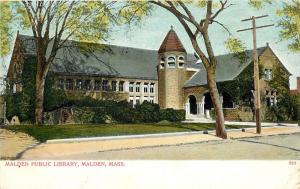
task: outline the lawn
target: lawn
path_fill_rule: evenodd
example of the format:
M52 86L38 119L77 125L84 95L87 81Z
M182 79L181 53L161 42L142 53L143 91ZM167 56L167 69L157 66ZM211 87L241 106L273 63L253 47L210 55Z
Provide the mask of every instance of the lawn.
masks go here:
M80 137L89 137L112 136L128 135L149 134L159 133L182 132L200 131L207 130L213 130L215 126L210 123L185 124L179 123L173 123L168 125L146 124L108 124L86 125L65 125L43 126L22 125L16 126L7 126L6 129L16 132L22 132L26 133L41 142L45 142L46 140L55 139L75 138ZM226 126L227 129L238 128L243 128L244 126L235 126Z

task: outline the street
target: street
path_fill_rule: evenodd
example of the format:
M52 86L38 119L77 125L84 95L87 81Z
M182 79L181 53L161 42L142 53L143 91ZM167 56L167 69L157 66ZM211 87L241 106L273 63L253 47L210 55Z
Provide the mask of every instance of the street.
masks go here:
M238 159L247 160L247 159L254 160L278 160L291 159L300 160L300 133L292 134L260 137L256 138L246 138L222 141L212 141L170 146L152 147L148 147L124 150L114 150L101 152L87 153L56 157L56 159L73 159L79 160L88 159L93 160L97 159L114 160L120 159L127 160L197 160L240 160Z

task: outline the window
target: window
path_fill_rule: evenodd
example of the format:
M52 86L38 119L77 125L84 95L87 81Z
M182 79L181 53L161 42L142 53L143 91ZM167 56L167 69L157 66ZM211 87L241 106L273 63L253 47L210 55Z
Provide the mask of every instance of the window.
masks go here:
M179 62L181 63L179 63L179 68L184 68L184 63Z
M134 105L140 105L140 96L136 96L136 104Z
M140 82L139 82L137 83L136 84L136 92L140 92Z
M101 90L101 80L95 80L94 90Z
M265 79L270 80L272 80L273 75L272 70L273 69L265 69L264 74Z
M66 89L69 90L73 90L73 79L67 79L66 82Z
M91 80L85 80L83 84L83 89L86 90L91 90L92 86L91 85Z
M153 103L154 103L154 96L150 96L150 102Z
M165 58L163 56L160 61L160 67L162 70L165 66Z
M266 100L266 105L269 107L276 106L277 103L276 98L277 97L267 97Z
M102 83L102 90L104 91L108 91L109 87L108 84L108 80L103 80Z
M124 81L119 81L119 91L124 91Z
M149 101L148 96L144 96L143 100L144 98L144 101Z
M154 93L154 83L151 83L150 86L150 93Z
M133 90L134 86L134 82L130 82L129 85L129 92L133 92L134 88Z
M148 83L144 83L144 93L148 93Z
M58 82L58 88L62 90L64 89L64 79L59 79Z
M117 82L116 81L112 81L112 91L116 91L117 89Z
M77 79L76 82L76 90L81 90L82 88L82 80L81 79Z
M183 56L179 56L178 61L180 62L184 62L184 57Z
M134 107L134 97L130 96L129 99L129 103L131 107Z
M175 68L176 67L175 64L175 58L173 57L169 57L168 60L168 67L171 68Z

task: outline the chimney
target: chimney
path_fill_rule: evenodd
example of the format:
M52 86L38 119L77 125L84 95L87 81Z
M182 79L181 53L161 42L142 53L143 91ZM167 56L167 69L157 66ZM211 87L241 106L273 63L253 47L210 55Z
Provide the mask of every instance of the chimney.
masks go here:
M297 77L297 89L299 93L300 91L300 77Z
M267 41L266 46L269 47L269 43Z

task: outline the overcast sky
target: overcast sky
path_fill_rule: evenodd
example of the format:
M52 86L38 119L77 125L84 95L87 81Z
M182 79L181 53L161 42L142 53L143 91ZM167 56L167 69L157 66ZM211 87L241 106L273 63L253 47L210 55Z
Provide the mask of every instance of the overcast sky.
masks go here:
M193 53L194 51L190 41L182 26L172 14L160 8L156 8L150 17L145 18L140 26L124 27L114 27L110 39L108 39L108 43L116 45L159 50L159 46L172 25L187 51ZM251 22L242 22L239 20L254 16L258 16L268 14L269 17L257 20L257 26L276 23L279 19L276 15L276 10L282 5L279 1L275 4L267 6L260 10L256 10L248 6L248 1L234 1L235 5L230 7L220 14L217 20L227 26L235 37L238 37L243 40L248 49L252 49L252 35L251 31L241 32L237 33L236 30L251 27ZM296 77L300 75L300 53L293 53L288 50L286 41L280 41L279 36L280 28L273 27L258 29L257 32L257 47L265 46L267 42L292 75L290 79L291 89L296 88ZM213 47L216 55L228 53L224 46L224 42L228 37L228 33L218 25L213 25L211 26L209 31ZM192 11L196 17L201 17L203 14L203 10L192 8ZM0 68L0 75L6 75L4 68ZM21 33L31 35L31 31L19 32ZM9 62L10 57L6 57L6 62Z

